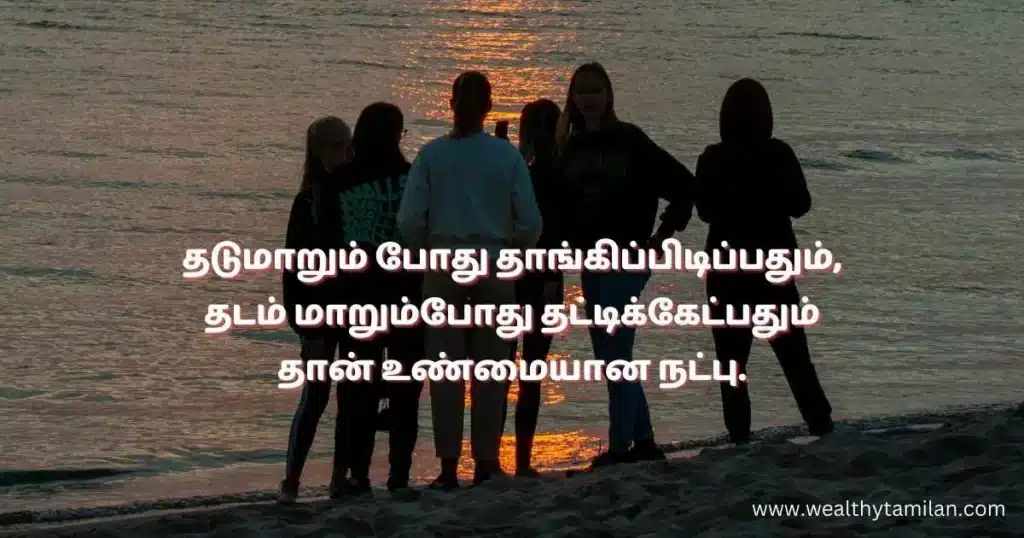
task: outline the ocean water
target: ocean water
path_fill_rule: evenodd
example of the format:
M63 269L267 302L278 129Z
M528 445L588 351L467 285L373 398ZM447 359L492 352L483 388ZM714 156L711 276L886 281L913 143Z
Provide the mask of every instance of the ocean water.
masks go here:
M852 419L943 407L1020 400L1024 394L1021 208L1024 203L1024 5L1000 0L681 2L671 0L293 1L0 1L0 223L0 373L0 512L70 508L274 488L281 474L288 427L298 393L276 389L278 361L297 356L295 341L286 329L249 330L212 338L202 332L208 303L257 304L280 292L277 274L232 281L183 282L180 265L186 248L208 248L225 238L253 247L280 246L300 168L304 128L318 115L335 114L353 123L362 106L381 99L396 102L407 114L406 154L446 130L449 81L463 68L484 69L495 86L495 119L516 119L520 105L539 96L562 100L573 67L597 59L612 72L618 111L692 168L702 148L717 139L717 105L730 82L745 75L762 79L773 96L777 129L803 160L816 207L797 226L805 247L820 239L844 263L845 275L808 277L801 288L824 313L821 326L811 331L811 348L838 418ZM539 463L552 467L592 455L606 430L606 396L602 384L547 384L536 451ZM717 387L703 384L649 393L657 435L664 442L722 433ZM799 415L768 346L758 345L750 366L756 428L798 423ZM638 333L638 359L687 358L712 350L709 331L647 328ZM702 303L701 282L692 275L659 275L645 294ZM326 484L333 413L329 410L305 477L309 485ZM428 402L424 399L416 473L423 478L434 472ZM554 352L573 358L590 357L584 330L557 339ZM689 246L701 247L706 228L697 221L678 237ZM376 477L387 446L379 441Z

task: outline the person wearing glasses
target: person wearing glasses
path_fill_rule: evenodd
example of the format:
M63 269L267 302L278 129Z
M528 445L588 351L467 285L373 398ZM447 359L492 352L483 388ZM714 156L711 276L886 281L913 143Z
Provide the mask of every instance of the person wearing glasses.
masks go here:
M392 272L384 270L376 262L375 250L385 242L400 242L396 220L411 166L402 153L400 144L405 131L402 111L395 104L380 102L366 106L357 120L352 142L353 158L336 171L342 225L340 232L346 245L355 244L367 253L370 261L366 271L346 274L342 294L345 305L401 306L404 298L415 304L421 303L422 274L413 272ZM347 458L334 472L335 496L370 494L369 470L374 449L375 433L379 428L389 430L389 476L386 487L393 492L408 488L414 448L418 433L418 407L423 382L410 381L384 384L379 378L384 357L400 361L407 372L424 356L424 337L422 326L407 328L395 327L368 340L352 339L356 359L376 361L375 382L342 382L338 388L347 436L342 452ZM388 399L387 425L378 424L378 405L381 397Z

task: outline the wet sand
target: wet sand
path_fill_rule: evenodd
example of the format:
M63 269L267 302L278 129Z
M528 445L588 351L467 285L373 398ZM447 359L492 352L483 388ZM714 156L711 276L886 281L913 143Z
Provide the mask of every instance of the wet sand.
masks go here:
M9 526L0 536L30 538L83 536L102 537L337 537L374 536L392 537L465 536L643 537L782 536L822 537L863 536L896 537L1017 536L1024 523L1024 403L1013 407L916 417L909 425L890 424L871 428L841 425L832 436L820 439L775 435L748 446L676 451L670 461L621 466L560 480L501 480L479 488L452 493L424 492L415 499L397 499L381 491L371 500L340 502L315 500L284 508L267 501L144 513L129 516L17 528ZM889 514L829 517L755 517L753 504L842 504L849 503L890 504ZM1005 515L983 517L938 517L939 505L980 505L1004 505ZM932 502L929 512L899 516L899 506Z

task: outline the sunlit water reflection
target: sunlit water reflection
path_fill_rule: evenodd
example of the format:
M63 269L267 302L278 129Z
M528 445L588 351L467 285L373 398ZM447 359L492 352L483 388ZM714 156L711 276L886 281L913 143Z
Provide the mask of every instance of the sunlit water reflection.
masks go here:
M778 130L803 159L816 207L797 227L802 243L824 240L848 269L843 278L809 277L801 287L824 312L822 325L811 332L813 352L839 418L1021 398L1021 214L1024 171L1020 119L1023 19L1015 3L973 0L951 3L781 1L772 4L596 1L354 2L149 2L0 0L3 53L0 57L0 119L6 127L0 153L0 296L6 308L0 314L0 471L70 468L145 469L153 478L113 479L100 485L0 487L2 509L58 507L269 488L280 478L286 435L298 394L275 389L279 361L297 356L288 330L239 331L214 338L202 333L208 303L257 304L280 292L277 275L185 283L179 269L184 251L232 238L246 246L280 245L298 179L303 131L313 118L331 112L353 123L362 105L391 99L406 113L406 153L447 130L450 83L462 68L486 70L495 88L494 120L515 119L522 104L540 96L562 101L571 69L596 58L612 71L618 110L691 167L703 147L717 138L717 108L724 89L738 76L758 75L773 94ZM607 402L603 383L545 385L535 457L541 466L559 465L592 455L606 431ZM648 387L657 435L667 441L721 433L717 388L697 385L670 392ZM766 346L756 347L751 368L756 427L799 422L788 388ZM637 358L687 358L712 348L708 331L647 328L638 334ZM690 275L658 275L649 285L644 299L664 294L679 302L703 302L701 283ZM326 484L333 410L328 412L305 478L311 485ZM435 474L428 399L424 396L415 473L423 479ZM585 331L574 330L556 340L554 352L573 359L591 358ZM697 222L678 237L689 246L701 246L706 229ZM381 440L373 473L381 480L386 449ZM514 453L506 438L503 459Z

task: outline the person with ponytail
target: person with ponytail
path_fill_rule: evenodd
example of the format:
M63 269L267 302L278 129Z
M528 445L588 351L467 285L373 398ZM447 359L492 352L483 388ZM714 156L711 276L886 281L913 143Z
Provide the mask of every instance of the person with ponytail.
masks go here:
M398 226L406 248L452 249L465 248L486 250L494 260L503 248L525 249L535 246L540 236L542 221L526 162L514 146L483 131L483 123L492 106L490 81L481 72L468 71L454 81L450 105L454 113L453 131L424 145L413 162L398 215ZM498 461L507 386L503 381L473 380L471 384L471 448L475 464L474 483L480 483L502 473ZM457 471L462 449L465 390L464 382L430 382L430 391L435 448L442 470L431 486L445 491L459 487ZM451 360L507 360L509 345L492 327L429 327L426 339L426 358L437 360L442 352ZM488 275L471 284L456 283L450 273L432 272L424 275L423 296L443 299L447 304L460 306L514 304L515 297L514 283Z
M301 185L291 207L285 242L285 249L335 249L344 247L340 212L330 202L338 197L338 186L332 174L351 158L351 130L340 118L324 117L311 124L307 131L305 158ZM335 356L347 354L350 346L347 332L333 328L299 326L295 316L295 307L316 304L323 306L341 302L338 278L330 278L318 284L306 284L299 280L296 271L283 271L283 300L290 326L300 338L302 360L333 360ZM301 474L311 447L319 421L330 399L331 383L322 381L306 381L290 430L285 477L280 486L279 502L289 504L296 502ZM334 463L335 469L347 467L345 431L342 421L342 399L339 394L338 422L336 426Z
M526 105L521 112L519 123L519 148L529 167L533 188L543 221L543 230L536 248L560 248L564 237L564 225L560 223L572 202L563 196L557 181L555 134L561 111L557 104L547 99L539 99ZM561 273L552 271L528 273L515 282L516 301L522 306L531 306L534 312L533 331L523 335L521 360L526 364L546 360L552 344L553 335L541 333L542 317L547 304L563 304L563 279ZM535 436L541 402L541 382L519 380L515 411L515 475L522 477L540 476L531 464L533 440ZM509 358L516 360L519 343L513 341Z
M720 110L720 142L708 146L697 161L697 205L698 217L709 225L705 251L721 248L723 240L733 249L758 250L783 249L791 252L799 247L791 221L811 211L811 196L800 163L792 148L786 142L773 137L773 113L769 95L761 83L746 77L734 83L727 91ZM798 408L812 435L825 435L833 430L832 409L821 385L810 355L806 333L803 327L794 327L769 340L797 403ZM764 273L711 271L706 278L706 293L717 300L712 308L713 315L723 320L727 306L800 305L800 294L793 282L777 285L768 282ZM721 384L722 409L730 440L735 443L749 442L751 434L751 406L747 384L733 386L726 382ZM712 331L718 361L738 361L740 372L744 374L754 338L750 328L716 326Z
M600 239L612 239L621 248L659 246L663 240L686 228L693 210L693 176L688 169L655 143L638 126L617 119L612 83L605 69L599 63L589 63L579 67L571 77L565 107L558 125L559 164L561 180L566 193L576 204L567 219L573 225L567 231L572 248L589 249ZM593 467L644 460L664 459L664 454L656 445L646 396L640 382L609 381L609 450L597 456L592 463ZM650 277L650 272L609 271L601 272L583 270L581 285L586 306L592 317L595 305L621 311L635 297L639 298ZM636 328L621 327L611 334L603 328L594 327L589 330L595 358L606 362L632 359ZM661 216L661 224L652 236L658 213L659 198L670 203Z

